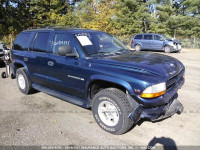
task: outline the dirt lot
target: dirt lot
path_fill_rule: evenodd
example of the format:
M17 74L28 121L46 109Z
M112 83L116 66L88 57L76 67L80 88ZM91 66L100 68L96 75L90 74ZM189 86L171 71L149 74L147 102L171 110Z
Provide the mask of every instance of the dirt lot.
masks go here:
M22 94L17 88L16 81L9 78L5 79L0 78L0 145L48 145L54 145L58 146L69 145L96 145L110 145L114 146L119 145L135 146L160 145L164 146L168 145L179 146L200 145L200 85L200 50L193 50L185 49L180 53L167 54L181 60L186 68L186 82L182 89L179 92L179 99L185 107L184 112L180 115L175 115L165 120L154 123L147 121L142 122L141 124L136 126L129 132L123 135L112 135L102 130L94 121L91 111L74 105L40 92L27 96ZM4 68L0 68L0 73L6 69Z

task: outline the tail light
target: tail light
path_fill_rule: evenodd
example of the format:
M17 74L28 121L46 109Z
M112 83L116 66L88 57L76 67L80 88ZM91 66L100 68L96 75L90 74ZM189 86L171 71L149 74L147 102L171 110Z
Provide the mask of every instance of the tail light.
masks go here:
M133 44L133 40L132 39L131 44Z

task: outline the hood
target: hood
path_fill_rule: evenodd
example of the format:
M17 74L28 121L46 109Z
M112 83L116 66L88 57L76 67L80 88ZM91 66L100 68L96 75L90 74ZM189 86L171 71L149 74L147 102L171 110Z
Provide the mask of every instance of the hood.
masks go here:
M174 43L181 44L181 42L175 39L173 40L168 40L171 41Z
M94 63L105 64L115 66L120 66L125 67L147 71L154 74L160 75L160 76L169 78L181 72L184 68L183 64L175 58L165 55L153 53L139 52L131 52L126 54L120 55L111 56L105 57L97 58L90 60Z

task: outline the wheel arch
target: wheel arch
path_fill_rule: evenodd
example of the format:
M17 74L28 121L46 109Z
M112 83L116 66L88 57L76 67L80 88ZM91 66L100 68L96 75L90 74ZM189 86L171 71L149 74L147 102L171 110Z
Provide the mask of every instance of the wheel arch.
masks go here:
M21 61L16 61L11 64L10 65L11 70L14 75L16 75L16 70L20 68L25 68L26 73L28 74L29 72L27 67L25 63Z
M140 45L142 49L142 43L138 42L134 44L134 46L139 45Z
M164 44L163 49L164 51L166 46L170 47L170 49L173 49L173 46L170 45L166 43L167 44Z
M89 98L90 102L91 100L96 93L102 89L112 87L117 88L123 91L124 92L128 91L131 95L134 95L134 93L131 86L125 81L114 77L104 76L103 76L96 75L92 77L87 87L87 97Z
M141 48L142 51L143 48L142 43L138 42L134 45L134 49L138 44Z

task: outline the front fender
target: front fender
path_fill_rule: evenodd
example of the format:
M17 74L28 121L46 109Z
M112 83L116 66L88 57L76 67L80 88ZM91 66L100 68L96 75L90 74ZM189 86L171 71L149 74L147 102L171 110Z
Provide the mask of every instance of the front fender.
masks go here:
M115 84L119 85L123 87L132 95L134 95L134 92L132 88L129 83L121 79L105 75L92 75L89 80L87 86L87 90L90 85L90 83L91 83L96 80L100 80L114 83Z

